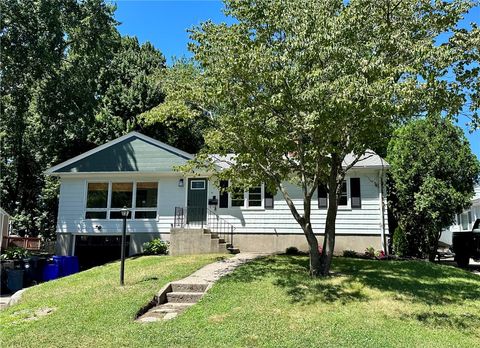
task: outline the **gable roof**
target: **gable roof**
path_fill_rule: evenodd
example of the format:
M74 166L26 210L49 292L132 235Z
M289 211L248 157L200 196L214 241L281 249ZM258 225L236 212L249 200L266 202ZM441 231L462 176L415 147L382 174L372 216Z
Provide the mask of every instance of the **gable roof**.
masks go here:
M174 166L186 164L185 163L194 157L190 154L185 152L137 132L131 132L123 136L99 146L91 150L73 158L48 169L45 174L56 175L72 173L89 173L140 172L144 173L163 172L172 172Z
M346 155L342 164L344 168L345 167L349 166L353 161L358 159L358 161L354 164L352 168L358 169L359 168L370 168L381 169L388 168L389 164L382 157L377 154L372 150L367 150L366 152L358 157L352 153Z
M364 154L359 157L353 154L354 153L347 154L343 161L342 166L345 168L352 164L354 160L359 160L351 167L354 169L385 169L389 167L389 164L380 156L371 150L367 150ZM211 155L210 158L214 164L218 166L220 169L224 169L228 168L235 163L235 154L227 154L226 156L216 155Z

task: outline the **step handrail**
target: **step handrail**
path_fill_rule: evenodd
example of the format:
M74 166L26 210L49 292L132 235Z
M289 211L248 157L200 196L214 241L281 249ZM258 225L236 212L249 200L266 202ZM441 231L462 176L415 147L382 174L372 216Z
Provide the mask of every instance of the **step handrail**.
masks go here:
M209 208L201 207L175 207L174 222L172 227L177 228L208 228L213 233L221 237L226 241L229 240L230 247L233 247L233 234L235 229L236 229L234 225L225 219L219 216L216 212ZM190 211L190 216L194 216L194 220L190 220L189 215Z

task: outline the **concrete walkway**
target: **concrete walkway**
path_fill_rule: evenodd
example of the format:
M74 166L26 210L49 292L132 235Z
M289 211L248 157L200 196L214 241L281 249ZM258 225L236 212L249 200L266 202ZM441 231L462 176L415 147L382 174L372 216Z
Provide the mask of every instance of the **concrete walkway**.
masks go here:
M205 266L184 279L167 284L155 297L153 301L142 311L143 313L138 317L137 321L142 322L150 322L173 319L187 308L198 302L217 280L231 272L240 265L259 257L269 255L260 253L240 253L231 258L212 263Z
M3 295L0 296L0 310L4 309L10 306L14 305L19 302L23 294L27 289L28 288L24 288L20 290L19 290L13 294Z
M5 308L9 306L9 303L12 296L12 294L7 294L9 295L1 295L0 298L0 310Z

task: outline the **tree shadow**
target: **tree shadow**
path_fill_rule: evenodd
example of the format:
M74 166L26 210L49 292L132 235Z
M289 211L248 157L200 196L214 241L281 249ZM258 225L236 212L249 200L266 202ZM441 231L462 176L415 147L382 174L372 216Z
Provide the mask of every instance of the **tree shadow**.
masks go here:
M343 272L349 275L349 279L363 284L371 288L394 293L397 299L401 299L413 302L418 302L430 305L435 305L461 303L466 300L480 300L480 276L458 269L421 261L378 261L345 259L337 258L334 264Z
M480 316L475 314L469 313L454 314L435 311L430 312L423 312L410 315L406 315L402 316L402 319L412 319L416 320L420 322L426 326L433 328L450 328L458 330L468 330L474 327L478 327L480 324Z
M308 273L308 258L295 256L277 256L275 257L267 257L253 261L246 266L239 267L235 272L228 276L229 279L240 283L259 281L269 277L273 277L273 284L283 289L290 298L292 303L307 304L312 304L318 302L330 302L339 301L344 304L353 301L363 301L369 299L358 285L348 281L348 279L342 276L337 276L325 278L311 278Z
M292 302L308 304L323 301L329 302L338 301L342 303L367 300L368 296L364 290L365 287L391 293L398 300L434 305L461 303L466 300L480 300L480 276L458 269L419 261L383 261L337 258L333 260L334 270L339 274L325 278L311 278L308 273L308 257L292 256L277 256L258 259L240 267L227 278L240 283L260 281L269 277L273 277L273 284L285 290Z

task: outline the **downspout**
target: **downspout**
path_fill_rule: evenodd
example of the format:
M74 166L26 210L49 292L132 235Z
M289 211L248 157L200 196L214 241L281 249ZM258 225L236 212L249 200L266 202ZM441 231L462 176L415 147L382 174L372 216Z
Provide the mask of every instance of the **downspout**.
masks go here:
M381 239L382 249L386 256L387 254L388 256L388 246L386 241L385 220L385 213L384 190L384 173L383 158L382 160L382 168L379 173L379 185L380 215L381 213L380 219L381 235Z

